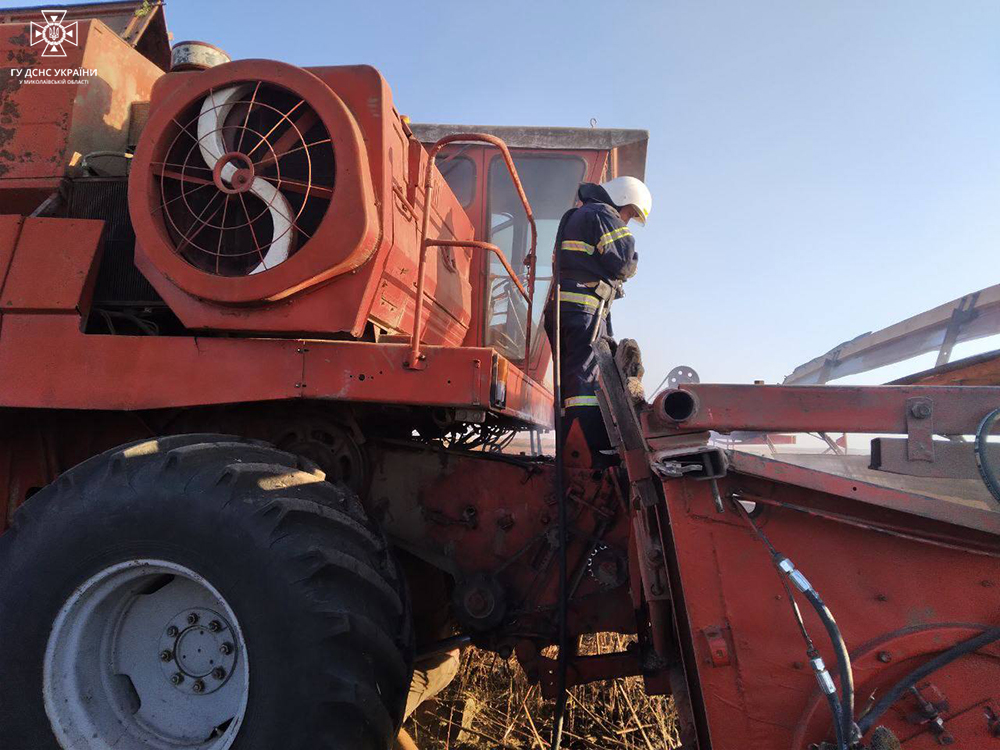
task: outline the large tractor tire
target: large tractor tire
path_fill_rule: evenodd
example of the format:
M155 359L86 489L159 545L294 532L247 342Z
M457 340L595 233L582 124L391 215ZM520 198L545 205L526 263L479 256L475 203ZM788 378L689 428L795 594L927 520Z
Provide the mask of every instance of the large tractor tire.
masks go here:
M357 498L349 490L323 481L323 474L309 462L265 444L216 435L187 435L133 444L87 460L35 495L15 515L12 528L0 538L0 746L5 750L313 750L384 750L390 747L402 720L412 668L412 621L402 575L381 533L368 521Z

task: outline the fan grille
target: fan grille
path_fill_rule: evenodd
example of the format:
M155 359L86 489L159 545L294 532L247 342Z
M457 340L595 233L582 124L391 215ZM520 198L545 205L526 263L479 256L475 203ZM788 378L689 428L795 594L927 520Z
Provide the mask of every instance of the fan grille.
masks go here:
M237 277L266 272L299 252L323 221L332 198L335 174L335 158L330 134L314 109L296 93L270 83L247 81L213 89L173 120L176 130L161 160L153 163L160 190L159 211L176 252L194 267L216 276Z

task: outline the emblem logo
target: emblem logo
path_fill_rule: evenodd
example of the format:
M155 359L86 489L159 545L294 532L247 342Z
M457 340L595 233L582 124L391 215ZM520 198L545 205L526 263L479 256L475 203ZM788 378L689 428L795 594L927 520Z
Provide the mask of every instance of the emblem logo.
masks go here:
M30 46L45 44L45 49L41 52L41 57L66 57L65 44L78 46L78 22L62 23L68 11L64 9L60 10L41 10L45 23L30 22Z

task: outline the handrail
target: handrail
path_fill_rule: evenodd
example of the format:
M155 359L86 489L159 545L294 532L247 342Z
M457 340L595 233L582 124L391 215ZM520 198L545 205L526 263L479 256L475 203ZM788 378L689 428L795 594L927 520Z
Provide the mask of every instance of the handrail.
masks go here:
M496 255L528 305L529 316L531 311L531 297L517 276L499 247L487 242L472 240L437 240L425 242L421 248L420 267L423 268L428 249L432 247L473 247L489 251ZM405 366L410 369L423 369L419 363L425 358L420 352L419 318L415 318L410 344L411 348L410 357ZM418 302L416 313L420 314L422 305ZM530 318L526 329L530 331ZM419 276L418 278L418 296L420 287Z
M532 309L534 292L537 236L537 230L533 214L508 148L502 140L494 136L479 133L450 134L438 140L429 150L425 178L424 204L421 224L420 247L415 310L409 360L404 365L410 369L423 369L421 364L425 356L420 352L421 320L424 303L424 291L427 251L428 247L474 247L487 250L496 254L526 300L527 310L525 352L525 367L530 360ZM428 233L433 185L432 177L436 154L446 145L455 141L470 142L483 142L494 146L501 152L519 197L524 207L531 231L530 249L524 260L529 272L528 281L528 290L525 290L506 258L497 246L482 241L444 240L428 241Z

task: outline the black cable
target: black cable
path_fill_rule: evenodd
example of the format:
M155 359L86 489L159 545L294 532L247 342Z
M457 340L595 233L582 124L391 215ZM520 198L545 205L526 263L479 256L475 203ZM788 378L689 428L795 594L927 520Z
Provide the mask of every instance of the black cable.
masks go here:
M801 612L785 577L779 569L779 579L784 589L799 629L807 648L807 653L816 651L815 646L807 630ZM744 517L759 540L767 546L773 558L779 554L768 539L753 521L745 507L733 497L732 501L738 513Z
M564 460L561 382L561 313L560 309L561 275L561 261L559 247L566 222L573 210L564 213L557 231L553 255L553 282L552 309L554 428L556 433L555 454L555 490L558 503L559 538L559 596L558 619L559 636L557 670L557 693L554 713L551 746L552 750L560 750L567 699L568 651L569 646L568 627L568 608L567 513L565 493L563 485Z
M997 478L996 472L989 462L989 458L986 452L986 439L1000 414L1000 407L986 415L981 422L976 433L974 445L974 452L978 469L984 483L995 501L1000 502L1000 482Z
M854 696L853 675L846 647L832 614L812 586L791 564L790 560L777 550L740 502L733 496L732 502L737 511L750 526L754 534L768 549L791 606L795 618L807 648L807 653L821 688L830 706L838 750L848 750L853 738L854 729L853 712ZM838 700L835 687L809 634L794 596L785 578L791 579L807 598L817 612L827 631L837 656L842 692Z
M887 692L858 722L858 726L863 736L879 718L915 684L930 674L963 656L1000 640L1000 627L986 630L981 634L960 643L935 657L909 673Z

